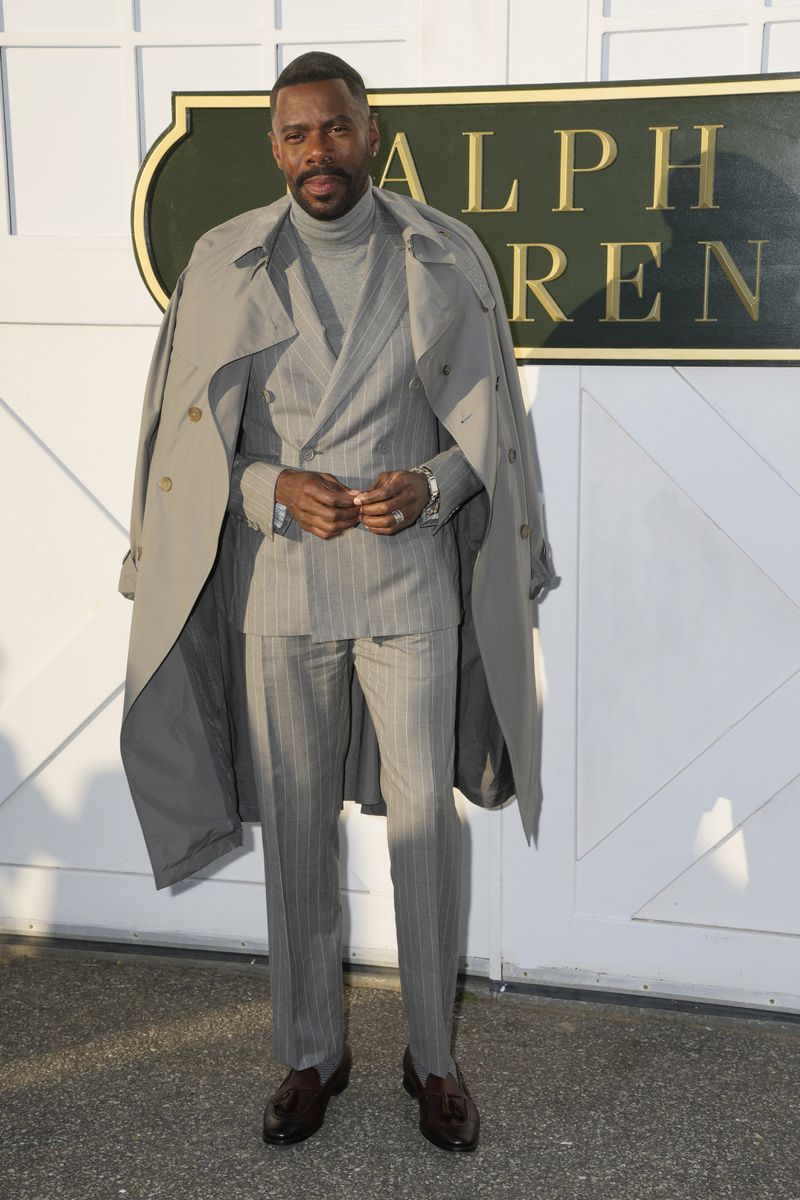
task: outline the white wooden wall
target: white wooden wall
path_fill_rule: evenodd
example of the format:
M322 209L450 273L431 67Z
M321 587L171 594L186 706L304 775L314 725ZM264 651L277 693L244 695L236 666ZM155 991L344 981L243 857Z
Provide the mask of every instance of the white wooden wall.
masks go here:
M246 849L203 878L156 894L116 748L129 607L114 591L127 522L141 390L159 314L138 279L128 237L129 200L140 157L169 119L171 90L265 89L293 54L328 47L354 63L373 87L661 77L800 69L800 3L701 0L343 0L39 0L0 0L2 105L0 195L0 491L4 572L0 626L0 929L254 950L265 947L262 863L253 826ZM469 892L461 949L471 969L505 977L800 1009L800 885L789 847L800 833L800 741L795 734L800 686L800 421L794 369L578 367L523 369L540 448L549 528L563 582L541 611L548 694L545 718L545 803L538 851L525 845L515 808L487 815L463 804ZM349 808L342 823L347 952L358 961L393 962L394 936L384 825Z

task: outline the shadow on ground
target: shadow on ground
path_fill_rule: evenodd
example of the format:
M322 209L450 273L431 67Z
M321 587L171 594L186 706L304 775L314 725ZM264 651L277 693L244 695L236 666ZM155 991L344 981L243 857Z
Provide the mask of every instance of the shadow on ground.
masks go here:
M312 1140L291 1148L266 1147L259 1138L264 1099L284 1073L270 1058L268 980L263 970L25 954L0 958L0 1175L3 1200L254 1200L259 1197L378 1200L387 1197L529 1197L539 1200L799 1200L797 1083L800 1072L800 1025L731 1017L711 1017L539 998L463 994L457 1012L456 1054L482 1112L482 1141L477 1153L460 1157L437 1150L420 1138L415 1103L402 1091L400 1063L406 1037L400 996L394 989L352 985L346 989L355 1066L350 1087L330 1104L326 1124Z

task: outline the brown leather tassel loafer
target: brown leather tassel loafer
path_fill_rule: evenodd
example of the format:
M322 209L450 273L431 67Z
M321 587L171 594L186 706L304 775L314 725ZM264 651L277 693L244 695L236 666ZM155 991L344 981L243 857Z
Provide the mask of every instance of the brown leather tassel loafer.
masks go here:
M408 1047L403 1058L403 1085L406 1091L419 1102L420 1116L419 1127L424 1137L439 1148L451 1151L471 1151L476 1149L479 1140L480 1120L478 1110L467 1089L460 1071L457 1065L457 1081L450 1075L443 1077L429 1075L424 1087L417 1076Z
M263 1128L263 1138L266 1143L285 1145L297 1143L313 1135L323 1123L328 1102L331 1096L341 1093L348 1085L352 1061L350 1048L346 1047L340 1064L324 1084L320 1080L317 1070L313 1067L301 1070L292 1069L269 1100L264 1113Z

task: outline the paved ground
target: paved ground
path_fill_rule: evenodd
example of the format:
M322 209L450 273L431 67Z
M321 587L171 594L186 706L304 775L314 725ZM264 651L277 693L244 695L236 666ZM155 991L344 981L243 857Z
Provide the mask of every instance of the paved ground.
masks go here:
M312 1140L292 1148L265 1147L260 1138L260 1117L266 1095L284 1073L270 1058L268 988L265 970L124 960L10 954L0 957L0 1195L3 1200L253 1200L260 1197L383 1200L384 1196L421 1199L523 1196L538 1200L800 1200L800 1025L505 995L492 998L467 992L458 1006L456 1053L482 1111L482 1146L472 1155L443 1154L420 1138L415 1104L399 1087L405 1035L400 996L391 988L358 985L346 990L355 1067L350 1088L332 1101L324 1128Z

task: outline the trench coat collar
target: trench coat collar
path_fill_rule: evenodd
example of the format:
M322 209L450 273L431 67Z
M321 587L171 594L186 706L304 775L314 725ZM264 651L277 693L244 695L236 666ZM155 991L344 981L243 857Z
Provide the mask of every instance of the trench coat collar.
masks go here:
M465 275L487 309L496 305L490 287L454 223L450 230L448 218L399 194L375 186L376 202L397 221L406 250L406 276L409 303L411 340L417 364L453 324L455 314L449 296L447 274L450 269ZM220 331L198 350L206 360L213 354L215 368L263 349L295 335L297 331L281 302L266 269L280 227L289 212L290 198L287 194L267 207L257 210L223 261L228 269L235 267L238 284L223 286L229 317L223 328L231 331L228 337Z
M422 261L455 262L447 232L429 220L421 210L400 194L375 186L372 191L376 201L384 206L399 224L404 241L411 253ZM290 198L287 194L268 206L255 211L251 220L229 254L228 263L233 264L249 253L261 251L254 260L254 265L261 264L269 255L278 230L290 207Z
M375 186L373 191L376 201L398 224L406 251L406 275L408 290L412 346L417 363L437 343L453 322L454 314L438 268L460 269L470 277L474 274L465 270L470 264L469 256L457 253L457 244L441 220L431 220L423 209L402 195ZM285 196L267 207L257 210L229 255L227 263L241 267L249 266L253 283L268 275L263 268L269 259L279 228L289 209L290 198ZM479 271L469 280L487 303L494 303ZM259 340L254 328L250 340ZM264 349L263 332L262 343L252 349ZM330 405L325 408L330 416Z
M294 336L297 331L278 295L266 267L275 237L288 208L288 197L254 213L232 251L224 246L217 248L213 243L220 233L215 229L200 242L185 272L181 311L175 332L174 347L190 361L204 368L211 378L221 368ZM258 227L261 236L253 236Z

